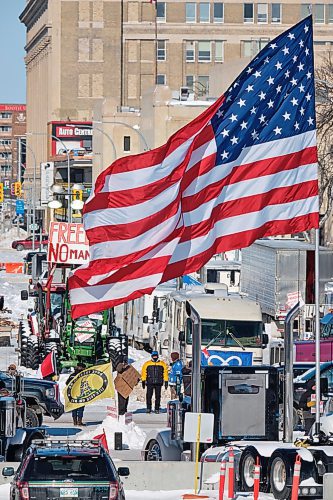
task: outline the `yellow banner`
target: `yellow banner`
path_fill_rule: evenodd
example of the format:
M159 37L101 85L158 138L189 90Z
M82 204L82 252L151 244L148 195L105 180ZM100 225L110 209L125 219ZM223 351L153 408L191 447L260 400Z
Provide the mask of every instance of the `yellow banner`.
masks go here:
M78 408L92 403L100 399L110 398L114 399L115 392L112 374L111 363L94 366L81 371L70 381L63 391L65 400L65 411L68 412Z

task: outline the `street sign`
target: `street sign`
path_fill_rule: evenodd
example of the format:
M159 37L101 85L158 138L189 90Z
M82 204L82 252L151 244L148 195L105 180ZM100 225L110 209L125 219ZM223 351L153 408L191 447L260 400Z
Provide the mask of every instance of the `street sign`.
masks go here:
M191 442L212 443L213 439L214 418L214 414L202 413L201 414L197 413L188 412L185 414L184 435L184 442Z
M16 201L16 215L24 215L24 200L19 199L17 200Z
M29 225L30 231L31 231L35 230L36 232L39 228L39 225L37 224L31 224Z

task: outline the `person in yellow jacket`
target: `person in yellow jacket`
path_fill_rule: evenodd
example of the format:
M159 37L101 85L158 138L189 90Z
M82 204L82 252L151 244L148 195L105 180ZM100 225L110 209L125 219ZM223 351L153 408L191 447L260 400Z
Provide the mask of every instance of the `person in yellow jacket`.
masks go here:
M151 354L151 360L148 361L143 365L141 374L142 386L145 389L147 386L146 401L147 409L147 413L151 413L152 409L152 396L155 391L155 413L159 413L160 409L161 391L163 384L164 384L166 390L168 387L168 367L164 361L159 360L159 356L157 351L153 351Z

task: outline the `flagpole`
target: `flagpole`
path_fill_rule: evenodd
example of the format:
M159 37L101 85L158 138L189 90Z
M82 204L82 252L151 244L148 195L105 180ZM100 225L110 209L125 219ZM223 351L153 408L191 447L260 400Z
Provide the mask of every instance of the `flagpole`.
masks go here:
M320 322L319 299L319 227L315 231L315 359L316 363L315 376L315 381L316 407L315 428L315 432L318 436L320 429L320 398L321 394L320 387Z
M157 70L158 58L157 53L158 49L157 40L157 1L153 1L154 6L155 20L155 27L154 25L155 31L154 35L155 39L155 44L154 42L155 48L155 79L154 86L156 86L157 82Z

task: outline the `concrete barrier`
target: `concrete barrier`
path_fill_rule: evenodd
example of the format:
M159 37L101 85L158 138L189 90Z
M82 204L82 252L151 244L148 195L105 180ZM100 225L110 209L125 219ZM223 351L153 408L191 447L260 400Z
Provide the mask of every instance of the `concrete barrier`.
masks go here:
M142 491L146 490L153 491L166 490L164 491L187 489L193 489L194 485L195 469L195 463L191 462L174 462L170 461L160 462L128 461L120 461L115 463L116 467L128 467L130 471L130 475L122 479L125 490L133 490ZM200 464L202 489L218 489L219 481L220 463L204 463ZM216 474L216 482L211 483L204 485L205 481Z
M325 473L323 477L323 500L332 500L333 498L333 473Z

